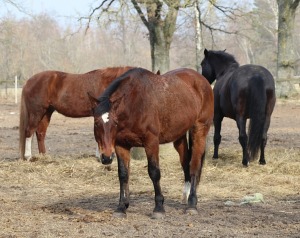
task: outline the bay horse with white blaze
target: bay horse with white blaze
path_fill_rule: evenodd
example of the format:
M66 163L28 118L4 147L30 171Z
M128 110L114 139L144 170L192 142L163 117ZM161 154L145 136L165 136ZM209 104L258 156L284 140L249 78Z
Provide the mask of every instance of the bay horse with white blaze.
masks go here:
M251 64L240 66L233 56L223 51L209 51L204 49L204 58L201 63L202 69L202 73L207 79L211 83L216 80L214 87L214 126L215 130L214 135L214 151L213 158L218 158L218 151L221 140L221 124L224 117L230 118L236 121L239 132L239 141L242 147L243 155L242 164L247 167L250 161L255 159L260 149L260 156L259 163L263 165L266 164L264 151L267 141L267 134L270 124L271 117L275 104L276 99L275 92L275 85L273 77L267 69L261 66ZM248 136L246 132L246 119L250 119Z
M205 78L194 70L188 69L178 69L162 75L155 74L145 69L136 68L130 70L112 82L98 99L90 97L91 101L94 105L94 128L95 138L102 153L102 163L107 164L111 163L114 156L117 155L118 165L118 172L120 184L120 195L119 204L114 215L120 217L126 217L126 210L129 205L129 181L130 151L131 147L144 147L148 162L148 173L153 183L155 194L155 206L152 218L164 217L165 212L163 204L164 198L161 191L160 180L161 175L159 164L159 144L174 142L174 147L178 151L185 178L185 196L188 196L188 213L196 213L197 196L196 189L199 182L205 156L206 138L213 119L213 95L211 87ZM187 140L187 131L189 135L189 144Z
M73 74L56 71L44 71L33 76L27 81L22 90L20 114L19 136L20 154L21 159L25 159L29 160L32 158L31 145L33 134L36 133L39 153L43 154L46 153L45 142L46 131L50 122L52 113L55 111L65 116L75 118L92 116L92 105L86 92L90 91L93 95L98 96L102 93L109 83L132 67L114 67L110 68L96 70L83 74Z

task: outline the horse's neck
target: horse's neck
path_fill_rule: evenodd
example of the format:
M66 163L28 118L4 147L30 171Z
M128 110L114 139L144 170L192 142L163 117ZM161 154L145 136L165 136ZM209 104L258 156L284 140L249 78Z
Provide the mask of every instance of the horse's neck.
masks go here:
M237 63L230 63L232 64L224 65L223 66L220 70L217 71L219 72L216 72L216 79L219 80L226 80L226 81L230 79L232 75L237 69L239 66L239 64Z

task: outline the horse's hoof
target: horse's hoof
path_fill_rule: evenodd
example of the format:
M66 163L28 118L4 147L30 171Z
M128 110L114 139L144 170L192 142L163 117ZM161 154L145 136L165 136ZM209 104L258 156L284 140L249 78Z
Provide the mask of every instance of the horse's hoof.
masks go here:
M262 165L266 165L266 162L264 161L259 161L259 164Z
M163 219L165 217L165 213L163 212L153 212L152 216L150 217L153 219Z
M195 208L187 208L186 210L186 214L191 215L197 215L198 213L197 209Z
M113 217L122 219L127 218L127 214L123 212L119 212L117 211L113 213Z
M31 157L33 156L24 156L23 160L26 161L27 161L31 162L33 158Z

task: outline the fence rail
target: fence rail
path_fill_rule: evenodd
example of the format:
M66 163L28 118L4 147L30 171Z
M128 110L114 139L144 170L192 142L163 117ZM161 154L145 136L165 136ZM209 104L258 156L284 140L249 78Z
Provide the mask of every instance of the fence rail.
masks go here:
M280 82L278 83L283 82L290 82L296 84L300 84L300 76L294 76L290 79L282 79L274 78L276 82Z

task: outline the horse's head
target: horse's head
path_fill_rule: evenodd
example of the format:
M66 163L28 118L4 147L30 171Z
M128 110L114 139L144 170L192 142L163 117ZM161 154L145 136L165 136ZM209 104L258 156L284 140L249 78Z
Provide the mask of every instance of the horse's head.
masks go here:
M111 164L115 156L115 141L117 129L117 125L116 122L112 116L111 116L109 111L102 108L100 110L101 105L99 105L100 101L89 94L89 97L92 104L94 120L94 133L95 139L101 152L101 160L102 164ZM109 100L109 98L106 98L102 100Z
M208 80L211 85L216 78L216 75L215 70L212 64L211 60L212 60L210 56L210 52L206 49L204 51L204 56L205 56L201 63L202 71L202 75Z

